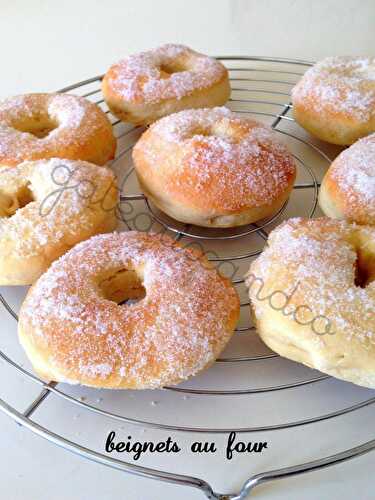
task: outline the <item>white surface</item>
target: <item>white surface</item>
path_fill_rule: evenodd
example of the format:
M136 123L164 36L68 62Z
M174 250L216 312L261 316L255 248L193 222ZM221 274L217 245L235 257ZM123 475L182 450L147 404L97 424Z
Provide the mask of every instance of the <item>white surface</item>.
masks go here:
M210 54L238 54L294 57L314 59L333 54L372 54L373 46L374 1L247 1L233 0L147 1L79 2L15 1L11 3L1 0L0 39L2 50L2 76L0 96L31 91L52 90L105 71L109 64L125 54L169 41L183 42ZM41 439L0 413L1 431L1 498L8 500L173 500L197 500L205 498L199 491L132 477L76 457ZM339 382L331 381L284 394L258 396L254 398L206 399L161 393L125 394L102 393L99 402L97 392L74 388L70 391L76 396L85 395L89 403L146 419L166 419L171 423L217 426L225 426L234 418L237 425L263 424L321 414L371 396L372 392ZM373 438L373 411L371 407L330 422L279 433L259 433L242 436L242 440L269 441L270 452L226 461L221 453L206 457L189 455L146 457L142 464L194 475L208 480L218 492L235 492L251 474L328 455ZM368 455L338 467L261 487L253 492L256 498L297 500L373 498L373 455ZM51 396L35 415L37 421L82 443L100 450L109 430L116 430L124 438L130 434L139 440L166 439L166 433L121 426L117 423L94 417ZM253 363L245 378L237 376L245 386L309 375L309 371L287 362L281 364ZM13 370L0 362L0 372L3 382L0 395L23 411L38 392L37 387L15 375ZM21 354L16 342L14 321L2 312L1 317L3 345L6 351L20 359ZM202 384L226 384L226 366L220 365L193 383ZM185 448L195 439L215 440L222 451L224 437L172 434ZM16 304L22 292L14 290L6 295ZM240 341L239 348L247 348Z

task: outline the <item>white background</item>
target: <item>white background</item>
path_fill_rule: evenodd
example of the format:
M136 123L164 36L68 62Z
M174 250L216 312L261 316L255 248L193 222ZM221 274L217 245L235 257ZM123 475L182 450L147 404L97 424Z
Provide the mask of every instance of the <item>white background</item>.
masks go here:
M1 61L1 76L0 95L5 96L19 92L55 90L70 82L78 81L105 71L110 63L133 51L144 50L165 42L181 42L213 55L233 54L283 56L307 59L317 59L328 55L345 54L367 54L374 50L375 3L371 0L226 0L118 0L106 1L84 0L52 2L45 0L1 0L0 25Z
M37 0L28 1L0 0L1 97L25 92L54 90L69 84L104 72L111 63L129 53L150 48L165 42L181 42L212 55L236 54L292 57L310 60L337 54L374 54L375 30L375 0L256 0L167 0L64 1L56 2ZM0 414L1 438L0 444L1 456L0 498L6 500L183 500L204 498L200 493L129 476L83 460L56 447L14 424L8 417ZM281 498L296 499L373 498L373 478L369 471L373 457L367 456L337 468L266 487L256 492L255 497L275 500ZM213 482L237 490L247 473L262 470L254 459L240 476L241 480L226 477L225 460L217 471L201 463L202 477L209 475ZM24 408L32 398L20 381L15 382L9 371L4 372L2 383L8 393L23 393ZM353 443L364 441L360 430L353 418ZM291 449L301 443L298 432L288 436ZM337 436L337 449L341 450L339 429L331 427L330 433ZM308 460L309 452L301 448L298 453ZM313 429L306 446L314 445ZM4 320L4 329L15 328ZM59 418L54 410L52 418ZM370 410L366 418L371 419ZM71 421L79 417L74 414Z

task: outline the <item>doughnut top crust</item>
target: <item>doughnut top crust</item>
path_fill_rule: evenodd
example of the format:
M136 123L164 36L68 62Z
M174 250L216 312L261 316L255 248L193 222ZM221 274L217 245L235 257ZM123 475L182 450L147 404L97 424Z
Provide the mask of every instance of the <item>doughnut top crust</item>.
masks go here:
M347 220L363 224L375 225L375 133L365 138L361 139L340 154L334 161L330 167L323 181L324 187L329 195L333 198L334 202Z
M116 144L111 125L105 114L97 105L79 96L64 94L44 94L26 94L8 98L0 102L0 166L13 166L25 160L36 160L54 157L89 161L96 164L102 165L114 157Z
M308 70L293 89L292 94L293 103L309 109L313 108L315 113L328 113L333 117L338 115L361 122L367 122L375 117L375 57L368 57L335 56L324 59Z
M283 223L271 233L265 250L252 264L246 280L261 337L271 348L282 355L343 379L375 388L375 228L324 218L309 220L296 217Z
M108 71L104 79L104 84L110 87L114 93L126 100L136 103L155 103L163 100L174 99L180 99L191 94L197 90L208 88L227 77L228 73L224 65L215 59L199 53L183 45L173 44L166 44L158 48L132 55L113 65Z
M270 128L252 119L244 118L224 107L187 110L163 118L155 123L146 131L133 149L133 155L138 176L142 179L151 180L156 192L163 192L190 207L207 211L212 215L230 214L239 210L261 206L276 199L291 187L294 181L296 169L292 156L284 145L278 141Z
M51 261L58 257L76 243L97 233L115 229L117 222L115 212L118 200L118 192L114 175L110 170L86 162L54 159L22 163L18 166L0 170L0 284L30 284L46 269ZM19 282L5 282L11 276ZM22 276L27 280L22 282Z
M96 236L76 246L52 265L29 292L20 313L20 339L31 356L35 369L46 378L99 387L124 388L154 388L181 381L193 375L214 361L231 336L239 313L239 300L230 282L219 275L203 256L194 250L183 248L167 236L134 232L127 232ZM104 297L99 284L116 270L136 273L145 290L145 297L137 303L120 305Z

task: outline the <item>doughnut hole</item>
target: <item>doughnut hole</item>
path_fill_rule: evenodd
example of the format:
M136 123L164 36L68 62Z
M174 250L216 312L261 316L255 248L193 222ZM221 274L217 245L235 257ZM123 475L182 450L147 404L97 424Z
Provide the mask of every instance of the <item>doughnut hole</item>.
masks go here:
M168 62L164 62L159 66L160 76L163 80L169 78L172 74L181 72L189 70L189 68L184 64L178 61L172 61Z
M0 217L6 217L8 218L14 215L16 211L27 206L27 205L35 200L34 195L32 191L29 182L16 191L15 193L4 193L0 192Z
M236 129L233 125L229 124L226 120L221 120L209 127L205 127L199 125L193 128L191 132L191 137L198 135L200 136L213 137L217 137L226 141L230 143L237 143L241 141L242 137L240 131Z
M366 288L371 282L375 281L375 256L373 255L370 256L365 254L362 252L357 252L357 258L355 272L355 285L362 288Z
M375 252L371 251L372 249L364 247L356 249L357 255L357 259L355 265L355 283L357 287L366 288L371 282L375 281Z
M98 286L102 297L119 305L123 305L125 303L134 303L143 299L146 295L146 291L143 285L143 270L139 268L136 269L123 267L110 270L101 275L98 280Z
M54 119L47 113L33 113L32 116L26 117L22 120L16 122L12 124L13 128L21 132L28 133L34 136L39 139L42 139L46 137L54 130L59 127L59 123Z

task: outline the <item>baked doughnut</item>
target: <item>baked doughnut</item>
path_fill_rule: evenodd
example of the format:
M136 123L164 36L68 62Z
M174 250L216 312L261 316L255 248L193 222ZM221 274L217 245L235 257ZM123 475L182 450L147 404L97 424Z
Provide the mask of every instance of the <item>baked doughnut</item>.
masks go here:
M26 161L15 167L0 169L0 285L27 285L33 283L49 266L52 262L78 242L98 233L112 231L116 226L116 207L118 196L114 175L110 170L86 162L56 159L32 161Z
M190 108L211 107L224 104L228 100L230 93L230 88L227 70L223 64L211 57L198 53L183 45L167 44L158 48L130 56L113 65L107 72L103 79L102 88L105 99L112 112L123 121L138 124L148 124L164 116L181 110Z
M265 250L252 264L246 278L259 335L271 349L283 356L338 378L375 389L375 228L324 218L310 220L295 218L284 223L271 233Z
M342 152L334 161L328 170L322 182L319 197L319 203L324 213L328 216L333 218L344 219L361 224L371 225L375 225L375 133L365 138L359 140L350 147Z
M142 136L133 149L133 158L139 183L146 196L161 210L178 221L209 227L223 227L238 226L254 222L275 213L286 201L292 189L296 171L295 164L292 157L284 145L280 144L271 130L264 125L251 119L241 117L225 107L210 109L186 110L164 118L153 124Z
M350 145L358 139L375 131L375 57L329 57L319 62L307 71L292 91L293 113L296 121L308 131L320 139L337 145Z
M44 379L103 388L130 389L158 388L185 380L213 363L232 335L239 313L239 299L229 280L223 278L202 255L196 251L182 247L167 236L137 232L126 232L95 236L79 244L54 263L29 291L20 311L19 326L19 338L37 373ZM137 303L123 304L127 299L140 299Z
M0 102L0 166L13 166L25 160L32 160L45 159L53 157L76 160L85 160L102 166L115 155L116 143L112 130L112 126L104 112L95 104L81 97L65 94L50 94L28 94L8 98Z

